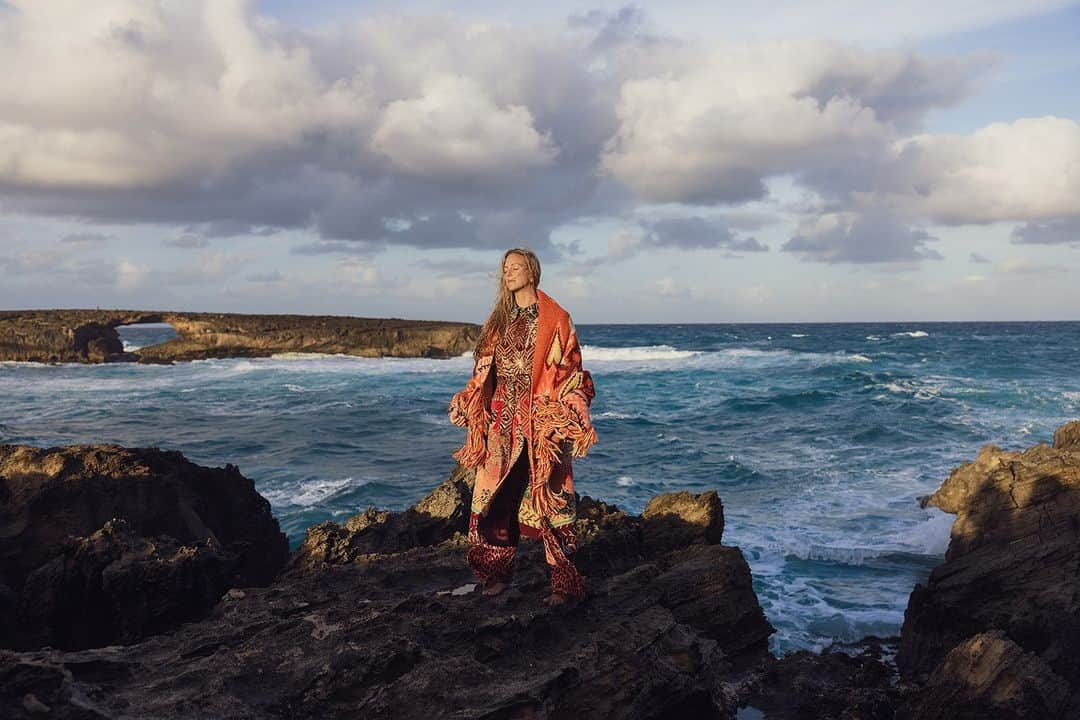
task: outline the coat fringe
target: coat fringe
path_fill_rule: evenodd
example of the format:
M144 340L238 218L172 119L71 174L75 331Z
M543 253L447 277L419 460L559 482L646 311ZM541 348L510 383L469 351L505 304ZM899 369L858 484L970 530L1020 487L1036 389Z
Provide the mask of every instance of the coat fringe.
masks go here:
M531 494L537 510L545 516L566 505L566 501L552 494L548 483L553 466L559 462L564 445L568 445L572 455L578 457L586 455L588 450L597 440L596 431L566 404L542 395L534 399L533 414L533 447L536 466L532 476Z
M461 409L461 414L467 418L466 442L462 447L451 456L456 459L466 468L477 468L483 463L486 453L486 433L491 420L491 416L485 405L483 393L478 387L470 398L463 403L465 407Z

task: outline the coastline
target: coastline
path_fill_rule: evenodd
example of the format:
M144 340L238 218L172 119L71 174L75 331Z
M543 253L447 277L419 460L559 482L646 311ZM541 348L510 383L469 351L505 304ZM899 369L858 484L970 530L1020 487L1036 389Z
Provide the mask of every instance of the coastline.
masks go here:
M0 361L102 363L121 362L166 363L203 359L265 357L283 353L343 354L364 357L406 357L449 358L471 350L480 328L470 323L368 318L345 316L255 315L229 313L193 313L166 311L54 309L48 310L0 311ZM165 322L175 329L178 336L166 342L126 352L115 328L122 325Z

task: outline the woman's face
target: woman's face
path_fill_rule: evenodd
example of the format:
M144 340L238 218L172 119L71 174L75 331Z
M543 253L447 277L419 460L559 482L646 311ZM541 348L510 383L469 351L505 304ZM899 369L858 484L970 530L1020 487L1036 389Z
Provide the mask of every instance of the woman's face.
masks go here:
M532 280L527 262L525 257L516 253L511 253L504 260L502 271L502 275L503 281L510 292L514 292L532 284Z

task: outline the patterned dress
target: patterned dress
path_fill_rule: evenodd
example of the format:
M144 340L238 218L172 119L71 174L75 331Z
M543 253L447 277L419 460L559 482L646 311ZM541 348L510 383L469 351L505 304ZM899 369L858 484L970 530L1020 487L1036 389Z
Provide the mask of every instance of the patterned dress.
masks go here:
M499 450L503 455L502 467L511 469L519 456L527 438L532 407L531 400L532 369L536 335L537 306L536 302L524 308L515 306L506 331L496 348L494 362L496 377L495 389L491 404L493 417L499 437Z

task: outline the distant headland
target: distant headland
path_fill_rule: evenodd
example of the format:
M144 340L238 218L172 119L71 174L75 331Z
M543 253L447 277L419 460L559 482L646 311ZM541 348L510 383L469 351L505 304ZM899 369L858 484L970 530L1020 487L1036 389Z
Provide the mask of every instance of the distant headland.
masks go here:
M271 315L123 310L52 309L42 310L0 311L0 361L104 363L109 362L164 363L226 357L259 357L291 352L341 354L368 357L417 357L444 358L456 356L471 350L479 334L479 326L467 323L366 318L343 316ZM178 335L166 342L126 352L116 327L144 323L168 323Z

